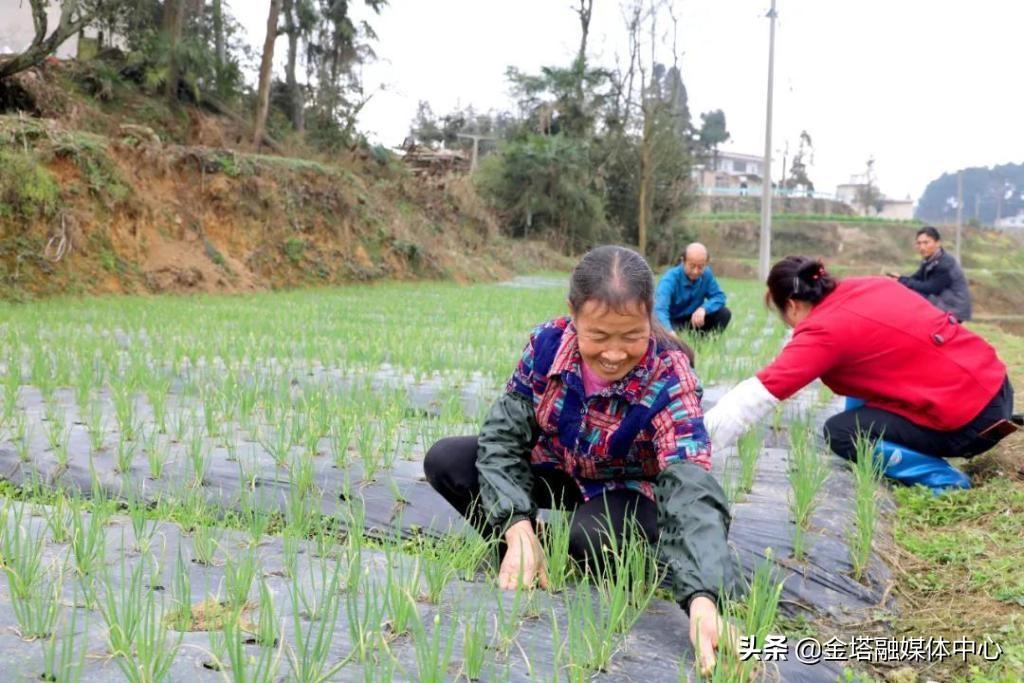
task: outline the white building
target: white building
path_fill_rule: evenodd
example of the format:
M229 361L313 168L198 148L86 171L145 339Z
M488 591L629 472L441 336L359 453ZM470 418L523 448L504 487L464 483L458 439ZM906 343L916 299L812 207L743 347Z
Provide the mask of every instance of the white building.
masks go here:
M867 208L865 215L894 220L911 220L914 216L914 202L909 196L902 200L890 198L880 193L875 205ZM860 199L866 187L865 183L859 181L859 177L855 176L850 182L838 185L836 189L835 199L846 204L855 210L858 214L865 213L865 208L860 203Z
M995 221L994 226L999 229L1024 229L1024 211L1014 216L1005 217Z
M724 189L753 190L760 187L763 176L763 157L759 156L728 151L719 151L708 164L701 164L694 166L692 176L695 183L699 188L713 188Z
M880 218L895 220L912 220L914 217L914 201L908 197L902 200L885 198L881 199L881 208L875 215Z
M837 185L835 196L836 200L844 203L852 207L857 208L858 198L861 190L864 186L860 183L850 183Z
M719 151L715 158L714 170L718 173L734 177L751 177L759 181L763 176L763 157L759 156L726 151Z

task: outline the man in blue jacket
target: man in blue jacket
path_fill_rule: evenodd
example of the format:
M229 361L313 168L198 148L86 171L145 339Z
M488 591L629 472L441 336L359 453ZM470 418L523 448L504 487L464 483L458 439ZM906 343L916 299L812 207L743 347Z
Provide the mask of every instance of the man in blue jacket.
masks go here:
M731 311L725 306L726 296L719 286L708 264L709 255L705 246L699 243L692 243L685 248L679 265L670 268L660 279L656 292L655 314L663 326L670 331L680 328L689 328L701 333L724 331L731 319Z

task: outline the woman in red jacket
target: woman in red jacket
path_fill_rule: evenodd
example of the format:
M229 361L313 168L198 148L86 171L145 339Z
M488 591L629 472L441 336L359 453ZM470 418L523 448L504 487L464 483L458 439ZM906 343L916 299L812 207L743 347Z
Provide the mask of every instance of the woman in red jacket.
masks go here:
M921 297L892 280L878 277L849 278L839 281L829 275L820 261L792 255L775 264L768 276L766 302L776 308L786 325L793 328L792 338L772 363L733 389L706 415L705 422L717 449L729 445L752 424L818 377L837 394L858 399L847 403L855 406L828 419L824 432L834 453L851 460L856 457L855 443L858 433L876 441L885 474L906 484L922 483L937 492L950 488L970 488L970 479L941 458L974 456L991 448L1005 432L1013 408L1013 391L1004 365L991 345Z

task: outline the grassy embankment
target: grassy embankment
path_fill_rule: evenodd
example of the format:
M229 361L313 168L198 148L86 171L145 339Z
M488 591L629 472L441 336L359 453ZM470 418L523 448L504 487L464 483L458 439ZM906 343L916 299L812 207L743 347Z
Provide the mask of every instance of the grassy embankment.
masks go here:
M468 178L417 178L386 149L358 147L329 154L312 149L300 139L286 140L276 155L253 148L238 120L192 105L169 106L165 100L94 65L73 63L32 72L31 84L38 117L0 113L0 298L12 300L67 294L183 292L238 292L388 279L491 280L538 268L566 268L567 262L542 245L503 239L493 216L477 196ZM97 77L106 84L96 91Z

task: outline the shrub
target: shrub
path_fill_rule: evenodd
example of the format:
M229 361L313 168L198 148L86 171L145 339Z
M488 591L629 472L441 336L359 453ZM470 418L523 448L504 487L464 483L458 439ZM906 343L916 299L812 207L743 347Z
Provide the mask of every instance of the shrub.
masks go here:
M291 262L296 265L300 263L303 257L306 245L302 239L295 237L289 237L284 243L282 248L284 253Z
M60 194L59 187L53 175L43 166L35 155L27 152L13 152L0 150L0 218L10 219L21 218L28 220L38 216L48 216L53 214L56 210Z

